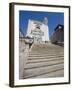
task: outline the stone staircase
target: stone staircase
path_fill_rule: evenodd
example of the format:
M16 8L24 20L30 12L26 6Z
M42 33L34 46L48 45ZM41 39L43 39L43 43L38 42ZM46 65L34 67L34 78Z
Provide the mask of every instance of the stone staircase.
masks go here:
M28 59L24 68L24 76L23 74L24 78L23 76L24 79L31 78L41 78L56 77L63 77L64 75L64 47L63 47L56 45L52 44L48 43L50 44L46 43L48 44L42 44L38 43L40 44L33 44L31 50L30 50Z

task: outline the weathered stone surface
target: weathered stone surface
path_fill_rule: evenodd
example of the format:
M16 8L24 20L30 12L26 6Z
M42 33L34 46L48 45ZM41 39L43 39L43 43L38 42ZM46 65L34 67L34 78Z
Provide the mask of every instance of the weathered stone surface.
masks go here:
M24 43L26 42L23 40L19 40L19 77L20 79L23 78L24 68L27 61L28 56L29 52L29 45Z
M24 67L22 64L23 69L21 70L25 70L23 72L22 78L21 76L21 79L32 78L42 78L57 77L63 77L64 75L64 47L63 47L56 45L48 43L42 43L44 44L40 43L35 43L35 45L34 43L29 51L28 49L28 56L27 56L24 54L27 52L25 52L21 55L23 55L20 59L23 59L21 60L20 60L23 65L24 62ZM22 57L24 56L24 59ZM26 57L25 59L25 55ZM26 63L25 61L26 60Z

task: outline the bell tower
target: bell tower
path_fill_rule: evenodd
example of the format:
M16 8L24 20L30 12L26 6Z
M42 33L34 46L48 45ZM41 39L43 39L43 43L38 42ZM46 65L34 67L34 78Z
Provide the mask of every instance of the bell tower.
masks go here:
M47 17L44 17L44 24L47 25L48 25L48 21Z

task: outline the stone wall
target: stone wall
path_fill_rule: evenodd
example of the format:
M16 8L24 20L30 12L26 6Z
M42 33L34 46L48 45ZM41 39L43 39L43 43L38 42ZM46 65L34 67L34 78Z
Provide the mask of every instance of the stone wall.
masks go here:
M20 39L19 42L19 79L22 79L24 71L24 67L25 67L28 56L29 48L29 44L25 44L25 40L24 39Z

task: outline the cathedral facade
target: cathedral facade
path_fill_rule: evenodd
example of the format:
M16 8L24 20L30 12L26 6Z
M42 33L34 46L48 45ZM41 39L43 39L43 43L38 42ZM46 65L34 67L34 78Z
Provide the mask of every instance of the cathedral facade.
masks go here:
M46 17L45 17L43 21L41 22L42 21L33 20L29 19L28 24L27 32L26 36L32 38L34 38L34 42L48 41L49 41L49 32L48 21Z

